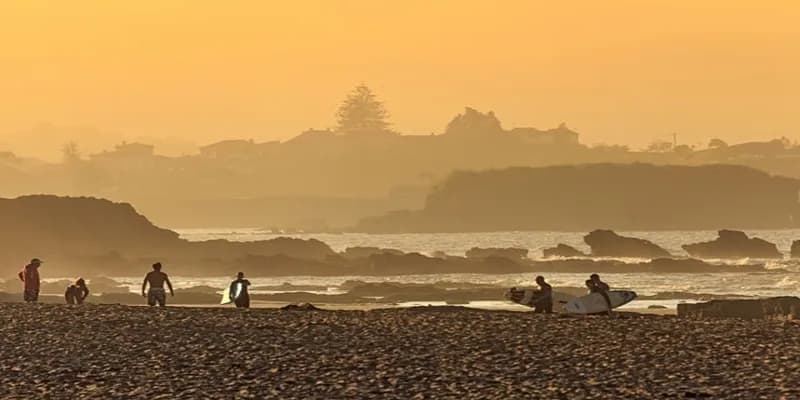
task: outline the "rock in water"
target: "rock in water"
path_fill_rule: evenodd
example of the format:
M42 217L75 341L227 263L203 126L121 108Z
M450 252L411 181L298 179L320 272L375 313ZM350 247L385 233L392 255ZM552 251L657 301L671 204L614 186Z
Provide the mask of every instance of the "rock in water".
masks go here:
M543 250L543 255L545 258L556 257L586 257L587 255L579 250L571 246L564 244L559 244L555 247L547 248Z
M310 303L300 303L298 304L289 304L281 308L281 310L294 311L316 311L320 310L319 308Z
M791 249L791 257L794 258L800 258L800 240L796 240L792 242Z
M755 319L781 319L792 320L800 318L800 298L787 296L762 299L730 300L713 300L705 303L687 304L678 304L677 311L679 317L698 318L732 318Z
M482 248L474 247L469 250L465 254L467 258L476 259L483 259L493 257L505 258L511 260L523 260L527 258L528 253L528 249L518 248Z
M375 247L371 247L357 246L355 247L350 247L346 248L342 254L345 258L350 259L368 258L369 257L376 254L384 254L401 255L405 254L402 251L394 249L386 249Z
M708 258L724 258L728 259L745 258L783 258L783 256L778 250L776 245L759 238L749 238L744 232L732 230L720 230L718 233L719 237L713 241L691 244L682 246L683 249L693 257Z
M591 253L593 256L606 257L620 257L655 258L672 257L669 252L657 245L647 240L620 236L613 231L609 230L594 230L584 237L585 243L591 247Z

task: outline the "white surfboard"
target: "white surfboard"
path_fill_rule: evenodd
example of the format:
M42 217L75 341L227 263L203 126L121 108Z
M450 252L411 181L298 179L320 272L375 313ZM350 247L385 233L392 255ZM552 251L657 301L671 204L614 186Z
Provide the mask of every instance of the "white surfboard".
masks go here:
M224 290L222 294L222 298L221 299L220 304L227 304L231 303L230 294L230 287L228 284Z
M231 296L230 285L229 285L224 289L220 303L221 304L230 304L241 295L243 287L242 283L236 283L233 296Z
M591 293L568 302L564 307L566 312L576 314L588 314L599 313L609 311L607 303L601 294L597 293ZM632 291L609 291L608 296L613 309L628 303L636 298L636 293Z
M505 299L517 304L529 307L533 307L535 306L534 302L539 299L540 292L538 287L515 287L508 290L505 294ZM575 298L576 297L556 291L554 291L552 296L554 305L563 304ZM558 311L554 306L554 311Z

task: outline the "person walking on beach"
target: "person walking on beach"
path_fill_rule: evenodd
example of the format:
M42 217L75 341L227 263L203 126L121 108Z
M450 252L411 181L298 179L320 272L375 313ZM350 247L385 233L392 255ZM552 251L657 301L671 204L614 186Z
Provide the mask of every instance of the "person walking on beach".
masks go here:
M161 272L162 264L158 262L152 265L153 271L150 271L145 277L142 286L142 296L147 298L148 306L154 306L157 304L162 307L166 305L166 293L164 287L165 282L169 290L172 297L174 293L172 285L166 273ZM145 291L149 282L150 289L145 292Z
M24 293L23 295L24 301L30 303L39 301L38 299L40 288L40 277L38 269L43 262L37 258L33 258L29 264L24 267L22 271L18 275L19 279L23 282L24 288Z
M612 312L612 305L608 293L610 290L610 286L606 283L600 280L599 275L595 273L590 275L590 279L586 281L587 288L589 289L590 293L599 293L604 299L607 305L609 316Z
M546 282L543 276L536 276L536 282L539 287L538 299L534 301L534 313L545 313L549 314L553 313L553 297L552 286Z
M244 278L244 272L238 272L237 279L231 282L229 290L229 294L231 301L235 304L237 308L250 308L250 300L248 291L248 287L251 285L250 281ZM237 286L240 290L237 297Z
M80 277L75 283L70 285L66 288L65 295L65 299L68 304L82 304L89 294L89 290L84 279Z

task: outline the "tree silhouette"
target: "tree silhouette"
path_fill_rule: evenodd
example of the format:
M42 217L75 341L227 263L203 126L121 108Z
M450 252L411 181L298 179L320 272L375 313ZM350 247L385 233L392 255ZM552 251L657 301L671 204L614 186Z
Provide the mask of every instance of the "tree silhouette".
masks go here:
M710 148L723 148L728 147L728 144L724 141L718 138L712 138L709 143L708 146Z
M81 161L81 155L76 142L70 141L62 146L62 154L64 163L75 163Z
M336 114L338 126L338 130L343 132L364 131L383 131L387 129L390 124L387 120L389 116L382 102L378 101L374 93L364 84L360 84L351 92L340 106Z

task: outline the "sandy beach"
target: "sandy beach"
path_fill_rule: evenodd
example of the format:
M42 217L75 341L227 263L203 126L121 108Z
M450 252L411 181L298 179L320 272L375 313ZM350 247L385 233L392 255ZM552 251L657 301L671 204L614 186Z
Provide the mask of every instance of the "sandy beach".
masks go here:
M785 322L727 320L694 321L665 316L624 314L615 320L602 317L577 318L445 307L359 311L300 311L171 307L164 309L107 305L84 306L0 304L0 398L11 398L273 398L478 399L495 398L681 398L800 398L800 324Z

